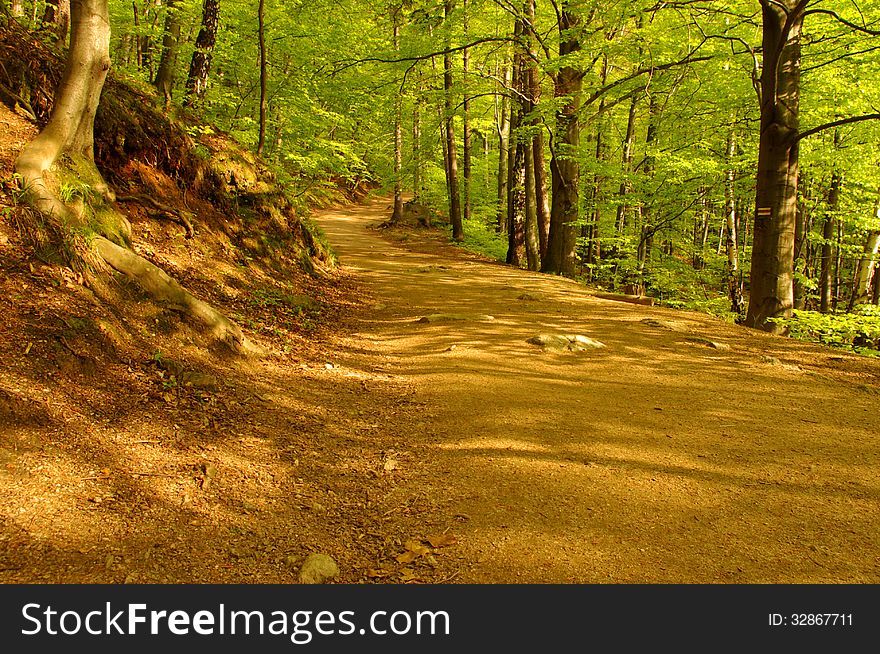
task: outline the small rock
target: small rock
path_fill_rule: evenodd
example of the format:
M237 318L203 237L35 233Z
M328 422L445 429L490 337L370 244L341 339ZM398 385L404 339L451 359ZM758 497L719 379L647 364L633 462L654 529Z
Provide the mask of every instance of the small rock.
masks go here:
M329 555L314 553L308 556L300 569L299 576L300 583L305 584L321 584L333 579L339 574L339 569L337 564Z
M685 341L692 344L703 345L720 351L723 350L729 350L730 346L726 344L699 337L689 337L685 339Z
M527 343L539 346L546 350L581 352L591 349L597 349L606 347L604 344L594 339L581 335L551 334L541 334L528 339Z
M325 365L324 367L329 370L331 370L335 368L334 364L330 363L325 363Z
M383 468L387 472L391 472L399 468L399 464L397 460L393 459L389 459L385 461Z
M457 347L457 345L453 344L444 350L444 352L450 352L454 351Z

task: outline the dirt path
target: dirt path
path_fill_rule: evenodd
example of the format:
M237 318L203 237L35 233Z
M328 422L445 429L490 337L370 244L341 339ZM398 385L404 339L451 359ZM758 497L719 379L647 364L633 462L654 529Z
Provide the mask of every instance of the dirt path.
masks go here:
M325 213L318 221L358 283L372 295L372 305L360 315L353 338L341 344L340 369L383 372L407 390L419 411L384 415L382 430L398 434L405 452L388 465L412 473L397 491L435 499L424 520L458 539L456 545L438 550L448 579L463 582L567 582L877 583L880 579L880 418L878 414L878 362L737 328L697 314L599 300L574 283L482 261L419 233L386 239L367 227L382 220L383 204ZM601 341L607 347L579 352L546 352L526 340L543 333L579 334ZM420 317L438 313L468 315L468 320L419 324ZM720 349L692 339L711 339Z

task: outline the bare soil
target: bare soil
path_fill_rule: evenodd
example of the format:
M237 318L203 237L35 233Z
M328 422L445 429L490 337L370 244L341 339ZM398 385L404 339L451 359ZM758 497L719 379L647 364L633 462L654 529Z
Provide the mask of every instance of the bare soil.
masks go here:
M0 553L0 583L296 583L301 562L312 551L334 556L342 583L877 583L880 579L880 419L877 412L880 362L723 324L703 315L600 300L572 281L516 270L464 252L427 229L370 229L390 214L384 201L325 212L317 218L341 256L342 270L311 277L237 258L227 242L203 229L189 242L178 225L134 219L135 245L240 322L272 355L258 362L232 358L200 341L197 332L127 288L119 305L103 305L87 282L65 268L40 261L22 246L9 211L0 216ZM13 155L33 134L28 122L0 111L0 179L9 179ZM546 352L526 340L544 333L583 334L607 346L580 352ZM287 292L310 298L316 308L291 307ZM12 185L6 185L0 207L11 206ZM437 313L456 320L419 321Z

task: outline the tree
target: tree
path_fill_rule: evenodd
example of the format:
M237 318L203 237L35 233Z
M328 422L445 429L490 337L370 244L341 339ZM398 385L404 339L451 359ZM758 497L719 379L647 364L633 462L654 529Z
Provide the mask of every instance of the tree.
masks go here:
M112 208L114 195L102 178L94 162L94 121L104 83L111 65L109 54L110 28L107 0L72 0L70 47L50 120L40 133L20 154L15 165L30 204L46 221L51 222L61 239L76 240L76 234L87 234L91 237L78 245L84 252L78 264L83 267L93 257L135 280L153 297L179 309L199 321L214 337L242 353L258 353L262 350L250 342L236 325L209 305L192 295L160 269L126 247L131 229L124 217ZM52 167L63 154L70 158L80 178L91 184L93 211L103 213L101 221L90 220L85 211L81 214L68 207L53 190Z
M204 0L201 27L196 40L185 88L185 105L192 106L203 96L206 90L213 52L215 46L219 21L219 0Z
M173 89L180 36L180 18L177 6L179 0L167 0L164 31L163 36L161 57L154 82L156 88L163 96L166 108L170 107L172 100Z
M572 275L575 269L576 223L579 213L579 166L576 153L580 142L579 112L583 73L572 64L563 64L556 75L554 96L561 105L556 113L556 127L551 146L551 208L546 259L542 263L542 272ZM580 25L580 17L572 11L571 2L565 1L559 4L560 8L558 26L560 36L559 51L560 58L573 58L581 49L577 32Z

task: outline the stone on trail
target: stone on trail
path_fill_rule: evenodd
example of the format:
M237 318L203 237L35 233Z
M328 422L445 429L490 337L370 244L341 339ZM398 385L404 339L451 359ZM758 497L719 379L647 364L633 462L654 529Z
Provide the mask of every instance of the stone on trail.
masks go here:
M701 337L689 337L685 339L685 341L692 344L705 346L720 351L731 349L729 345Z
M604 344L594 339L581 335L553 334L539 334L527 340L529 344L540 346L546 351L551 351L549 350L578 352L607 347Z
M308 556L302 566L299 575L300 583L305 584L322 584L336 577L339 573L339 569L335 561L329 555L313 553Z

